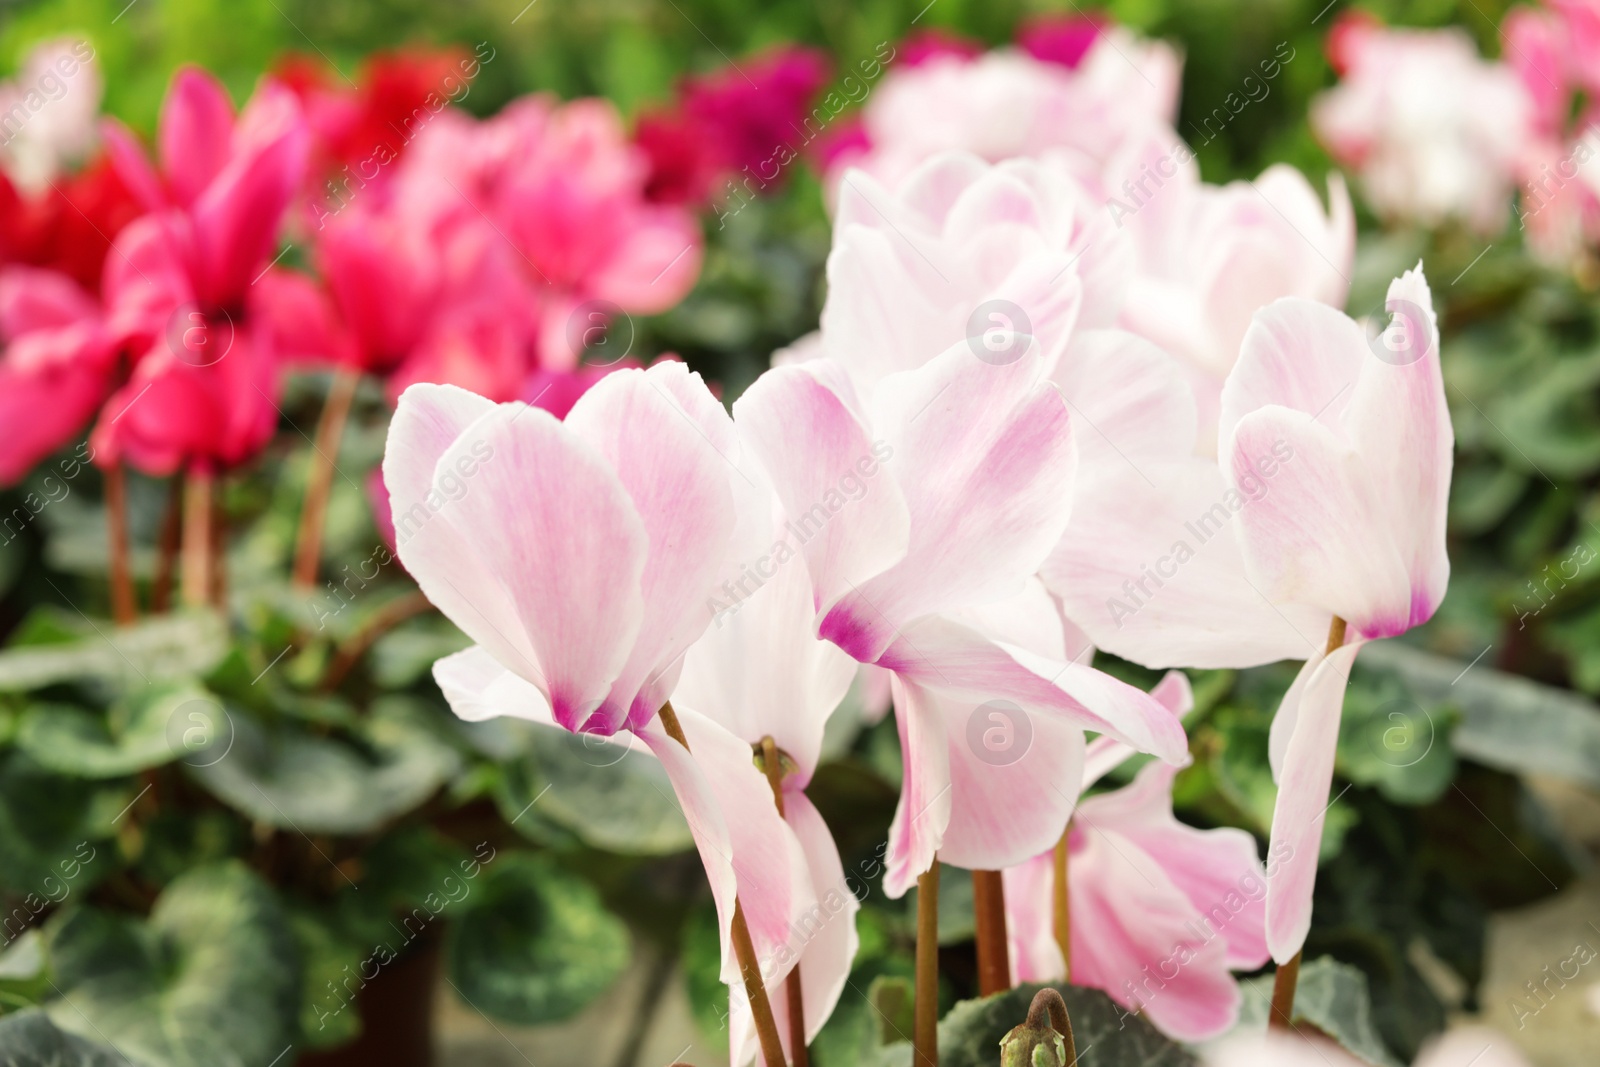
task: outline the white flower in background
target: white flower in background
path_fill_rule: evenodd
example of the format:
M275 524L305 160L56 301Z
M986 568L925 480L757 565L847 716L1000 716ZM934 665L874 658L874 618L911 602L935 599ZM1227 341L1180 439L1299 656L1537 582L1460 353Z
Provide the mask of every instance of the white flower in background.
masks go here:
M94 50L85 38L62 38L37 44L28 54L14 78L0 83L0 169L22 190L32 193L44 189L61 170L87 156L96 143L98 114L104 85L94 61Z
M1517 75L1504 63L1483 61L1468 33L1457 28L1434 30L1390 30L1363 19L1346 19L1337 27L1330 46L1344 79L1312 103L1312 128L1339 162L1356 173L1369 204L1381 215L1434 226L1456 218L1480 232L1493 233L1503 228L1530 131L1533 105Z

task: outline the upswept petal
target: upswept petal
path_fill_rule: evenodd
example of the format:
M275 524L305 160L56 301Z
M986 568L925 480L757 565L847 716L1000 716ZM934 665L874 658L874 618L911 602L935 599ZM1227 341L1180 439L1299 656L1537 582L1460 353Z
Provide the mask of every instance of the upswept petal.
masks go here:
M1178 1040L1195 1041L1217 1036L1235 1024L1243 997L1228 968L1225 945L1219 938L1206 939L1193 904L1153 858L1119 832L1092 823L1080 813L1072 832L1068 875L1071 906L1071 981L1101 989L1126 1008L1141 1011L1162 1031Z
M1085 750L1083 729L1063 716L1030 714L1018 704L1001 699L972 703L931 688L929 692L941 716L949 750L952 811L937 850L941 860L967 869L1002 870L1051 848L1066 828L1080 790Z
M766 967L789 952L791 958L805 919L817 906L817 896L800 840L778 812L766 777L752 765L750 745L690 709L676 709L689 749L668 736L658 717L633 730L662 761L684 813L711 884L721 930L721 980L733 987L740 982L740 970L731 945L731 924L737 893L759 961Z
M933 863L953 808L949 741L935 696L927 687L892 674L891 687L904 768L903 785L889 832L883 879L884 893L892 899L902 896Z
M1237 423L1248 414L1267 406L1282 406L1310 415L1327 427L1339 427L1365 364L1372 354L1359 326L1345 314L1317 301L1285 297L1258 311L1244 338L1238 361L1223 387L1217 455L1227 457Z
M1083 629L1098 647L1148 667L1242 668L1287 658L1300 658L1315 651L1328 626L1328 613L1296 602L1274 603L1266 586L1252 583L1239 540L1239 514L1264 506L1262 500L1229 487L1215 463L1199 458L1165 464L1141 463L1141 471L1150 477L1086 477L1079 481L1074 520L1040 572L1047 587L1062 600L1067 617ZM1302 460L1295 455L1264 482L1270 500L1286 470Z
M896 481L904 493L910 519L910 540L904 558L842 597L830 610L818 631L863 661L875 661L893 639L896 629L919 616L967 604L999 599L1016 592L1039 567L1064 532L1070 512L1076 453L1066 406L1054 385L1040 381L1042 355L1032 350L1006 366L983 362L962 342L918 370L887 380L878 395L875 425L894 448Z
M1223 458L1236 485L1255 477L1257 468L1287 448L1292 455L1265 484L1266 491L1239 511L1237 526L1246 569L1257 588L1275 603L1294 602L1315 605L1343 618L1362 634L1379 637L1404 631L1413 617L1413 583L1392 532L1398 520L1392 499L1376 485L1354 442L1343 439L1304 412L1272 406L1247 414L1234 429L1231 452Z
M391 430L384 464L402 561L432 602L504 665L544 690L558 723L579 730L605 698L624 665L644 615L639 586L648 548L647 534L622 486L605 461L546 412L517 405L496 406L455 387L418 385L403 393ZM592 536L597 529L609 533L605 541Z
M273 254L284 211L303 181L310 147L310 132L296 109L291 120L254 151L236 152L192 204L200 268L195 280L203 298L225 308L239 302Z
M1136 754L1135 750L1123 742L1111 737L1101 736L1088 743L1084 769L1082 789L1086 790L1127 759ZM1171 669L1151 691L1150 695L1181 721L1193 710L1194 702L1192 689L1186 673Z
M934 615L907 627L878 662L905 682L939 692L941 698L965 703L969 709L1001 699L1018 705L1031 719L1059 717L1079 728L1105 733L1172 762L1187 758L1187 740L1176 716L1150 695L1083 664L1046 658L1019 646L996 643L973 629Z
M825 722L847 693L857 668L856 662L835 646L814 637L810 580L802 563L792 560L777 565L777 571L757 589L726 612L688 649L673 701L702 713L753 745L767 734L797 765L796 788L806 785L819 760Z
M814 1039L831 1015L846 983L860 943L854 921L860 905L846 878L834 840L820 814L801 790L790 788L785 794L785 818L804 851L817 906L803 917L798 939L789 952L779 952L766 986L775 1019L787 1020L787 990L785 977L798 959L808 1041ZM742 986L730 989L730 1049L733 1065L748 1063L758 1050ZM787 1025L779 1026L787 1059L793 1056Z
M1003 869L1009 959L1012 983L1041 982L1058 982L1066 977L1066 968L1054 936L1054 873L1053 851L1041 853L1022 863Z
M676 685L683 654L712 621L707 598L721 569L736 520L728 459L718 452L701 429L658 382L679 382L686 374L682 365L666 363L647 370L616 370L587 391L567 414L564 428L603 457L628 495L649 542L640 582L644 610L632 649L603 714L602 732L613 732L627 717L635 726L653 715ZM568 529L568 536L592 539L596 527ZM590 597L580 585L573 587L577 604Z
M1172 784L1179 768L1154 760L1143 767L1127 787L1082 800L1078 811L1088 825L1118 833L1152 857L1193 904L1201 928L1210 937L1221 937L1227 948L1227 967L1253 971L1269 959L1264 930L1267 877L1252 834L1230 827L1202 831L1177 821L1172 812Z
M1340 647L1326 657L1317 656L1303 667L1307 680L1297 693L1294 728L1284 755L1268 853L1276 865L1267 882L1266 910L1266 937L1273 959L1282 966L1301 949L1310 926L1313 894L1325 813L1328 808L1344 694L1350 670L1361 645L1359 641Z
M158 149L161 166L174 199L185 207L195 201L227 163L234 124L234 109L225 89L216 78L201 68L190 66L182 69L175 75L162 109L158 132Z
M909 541L910 519L907 503L890 470L881 469L896 455L887 442L876 442L846 400L819 378L817 368L838 370L829 360L817 360L764 373L734 405L735 421L741 436L765 466L800 546L814 586L814 608L824 610L861 583L903 558ZM845 494L862 483L866 487L854 500Z
M553 727L557 726L547 699L537 686L506 668L482 645L475 645L435 661L432 670L433 676L454 713L463 720L475 722L503 716L515 717ZM616 736L619 740L633 736L624 732Z
M1080 459L1080 484L1094 476L1115 477L1119 483L1143 477L1139 465L1189 455L1193 449L1198 418L1193 394L1185 382L1181 368L1171 356L1136 334L1114 329L1079 331L1052 376L1071 410Z
M1346 427L1359 453L1389 539L1395 545L1410 582L1409 613L1384 627L1362 626L1366 637L1392 636L1428 620L1445 595L1450 569L1445 540L1446 514L1452 472L1454 435L1442 380L1438 329L1430 292L1420 266L1395 280L1389 288L1387 306L1397 319L1389 331L1407 338L1390 359L1369 358L1365 363L1346 414Z

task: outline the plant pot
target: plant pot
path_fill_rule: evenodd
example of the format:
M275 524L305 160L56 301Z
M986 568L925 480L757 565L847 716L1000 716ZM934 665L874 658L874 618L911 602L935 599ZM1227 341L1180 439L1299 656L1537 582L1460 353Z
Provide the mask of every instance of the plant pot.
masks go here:
M360 1014L362 1033L354 1042L332 1049L305 1052L296 1061L297 1067L432 1067L434 1026L433 1000L442 962L442 936L432 931L384 969L357 994L355 1005Z

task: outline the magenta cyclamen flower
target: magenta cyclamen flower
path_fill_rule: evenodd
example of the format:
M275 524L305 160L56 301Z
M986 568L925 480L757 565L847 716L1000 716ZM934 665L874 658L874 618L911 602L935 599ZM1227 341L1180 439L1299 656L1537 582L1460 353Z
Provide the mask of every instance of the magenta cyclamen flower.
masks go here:
M1272 727L1271 760L1280 788L1271 831L1273 855L1281 858L1267 897L1267 932L1274 959L1283 964L1299 950L1309 927L1319 843L1334 765L1343 693L1354 658L1365 641L1398 635L1429 620L1445 595L1449 574L1445 528L1454 438L1440 370L1438 332L1429 288L1419 266L1391 283L1387 306L1396 319L1383 336L1370 342L1357 323L1329 307L1305 300L1281 300L1258 313L1222 396L1222 461L1236 489L1278 445L1293 448L1293 463L1283 464L1266 494L1238 512L1238 527L1245 565L1255 587L1271 601L1312 605L1348 623L1347 644L1310 658L1285 698Z
M95 434L95 450L110 462L124 459L150 474L168 474L187 462L226 467L245 461L266 444L277 424L278 354L274 351L273 286L253 284L269 271L283 215L303 177L310 137L292 92L266 81L236 120L224 88L209 75L191 67L177 74L163 109L158 139L160 170L153 168L129 133L114 125L107 127L108 149L123 179L151 212L120 233L107 262L103 287L110 330L139 357L130 380L110 401Z
M1050 851L1005 872L1013 978L1019 982L1061 981L1103 989L1127 1010L1142 1012L1162 1031L1179 1040L1198 1041L1223 1033L1237 1021L1242 994L1230 970L1255 970L1269 958L1263 930L1266 878L1253 836L1239 829L1197 830L1175 820L1170 793L1177 767L1152 761L1126 787L1081 800L1069 836L1070 968L1065 967L1053 930L1054 857ZM1126 747L1102 738L1092 743L1084 777L1085 789L1131 754ZM1151 694L1181 716L1193 705L1185 676L1173 672Z
M577 732L610 736L626 729L661 760L687 817L712 885L723 935L724 981L740 980L729 940L737 892L759 957L767 959L787 948L796 919L815 905L804 854L776 810L767 781L752 764L749 744L688 707L676 713L690 748L675 742L657 715L676 685L685 652L710 623L706 597L718 582L735 524L731 420L698 378L679 363L611 374L582 397L564 420L521 403L498 405L455 387L418 384L401 395L383 462L401 560L429 599L478 644L435 664L435 676L457 713L468 720L507 714Z

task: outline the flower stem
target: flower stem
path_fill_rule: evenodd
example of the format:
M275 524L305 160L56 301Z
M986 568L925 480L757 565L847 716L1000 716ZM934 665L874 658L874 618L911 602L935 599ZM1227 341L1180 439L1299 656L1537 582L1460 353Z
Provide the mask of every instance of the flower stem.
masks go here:
M184 481L182 475L174 475L170 480L167 506L159 538L157 567L151 595L151 611L155 614L163 614L169 609L172 583L177 561L183 524L183 509Z
M1293 1009L1302 953L1297 951L1294 957L1276 970L1268 1024L1273 1028L1285 1030L1292 1029ZM1336 615L1331 618L1325 649L1324 656L1330 655L1345 643L1347 624L1343 618Z
M800 963L798 959L787 975L785 982L788 1030L793 1067L808 1067L809 1062ZM765 735L761 742L762 764L780 817L785 817L785 806L783 798L781 756L772 735Z
M1003 876L999 870L975 870L971 872L973 886L979 991L984 996L1005 991L1011 987L1009 965Z
M212 600L214 519L212 512L214 476L207 466L196 464L189 470L185 480L182 542L181 581L182 602L189 607L206 607Z
M731 927L731 938L755 1025L763 1058L767 1067L787 1067L779 1031L767 995L753 941L737 893ZM663 704L658 714L667 735L689 751L690 746L670 701Z
M327 668L320 686L321 691L330 692L336 689L353 668L379 639L402 623L431 609L433 605L420 590L396 598L384 604L340 647Z
M293 569L293 585L304 592L310 590L316 583L328 502L341 438L360 380L359 371L344 366L335 372L319 421L298 531L296 556Z
M1269 1024L1273 1029L1292 1030L1293 1007L1302 954L1297 952L1291 960L1277 969L1275 976L1269 1016Z
M913 1049L913 1067L938 1067L938 903L939 861L935 857L929 869L918 877L916 931Z
M1052 904L1053 918L1053 934L1063 960L1063 980L1071 981L1071 955L1069 889L1068 872L1070 823L1055 846L1053 854L1053 868L1054 872Z
M136 620L138 612L129 559L129 544L127 520L126 473L120 463L114 463L103 470L105 503L107 511L107 530L109 554L109 576L113 618L118 626L132 625Z

